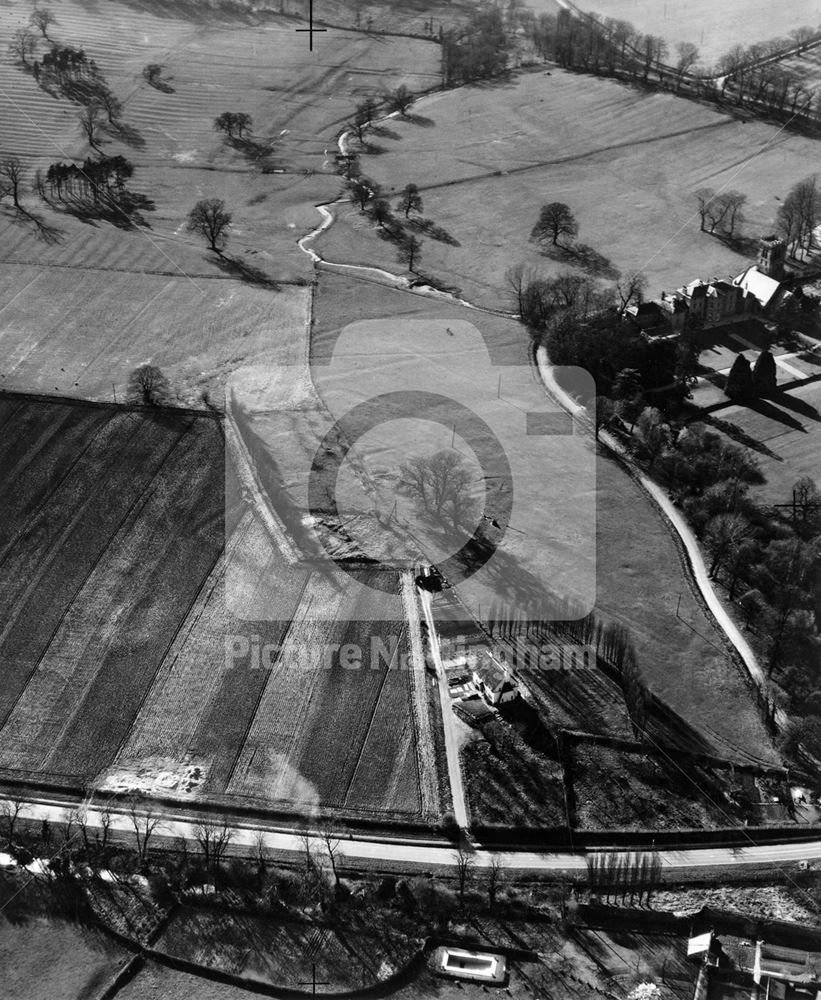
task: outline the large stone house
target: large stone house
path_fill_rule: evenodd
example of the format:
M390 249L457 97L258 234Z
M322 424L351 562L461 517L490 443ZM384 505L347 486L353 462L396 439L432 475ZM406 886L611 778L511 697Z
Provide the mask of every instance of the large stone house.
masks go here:
M662 291L660 299L646 301L630 307L627 312L639 329L650 336L673 336L681 332L688 317L696 318L704 327L716 327L747 315L766 316L790 295L783 280L786 255L786 243L775 235L761 238L757 263L747 268L734 278L704 280L697 279L677 289L672 293Z

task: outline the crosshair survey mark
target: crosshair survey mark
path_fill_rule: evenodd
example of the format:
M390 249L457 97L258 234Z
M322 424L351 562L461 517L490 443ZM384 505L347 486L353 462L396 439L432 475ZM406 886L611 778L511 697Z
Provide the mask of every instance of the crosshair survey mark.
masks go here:
M327 31L327 29L317 28L314 27L313 14L313 0L309 0L309 15L308 19L309 27L305 29L295 29L296 33L309 33L309 51L313 51L313 37L314 33L323 33Z

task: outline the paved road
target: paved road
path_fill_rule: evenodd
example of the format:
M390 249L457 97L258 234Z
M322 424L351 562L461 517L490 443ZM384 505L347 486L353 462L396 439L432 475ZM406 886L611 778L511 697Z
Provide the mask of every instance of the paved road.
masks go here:
M466 829L469 824L462 778L459 749L459 741L446 674L442 660L432 610L430 593L420 590L420 600L428 627L429 642L438 680L448 768L454 813L457 823L461 829Z
M726 869L796 867L800 861L821 862L821 839L809 842L735 848L701 848L682 850L659 850L664 880L696 880L726 877ZM438 844L341 838L339 855L343 866L370 868L381 871L392 871L413 869L453 874L456 856L454 847ZM584 876L587 867L586 852L493 852L481 848L473 854L475 868L481 870L489 867L494 860L511 873ZM300 834L281 831L264 831L262 835L266 848L272 853L296 858L304 856L305 846ZM182 837L196 841L196 823L169 816L162 820L155 833L155 837L172 840ZM39 821L45 819L58 824L65 820L66 810L72 805L40 802L25 805L22 817ZM232 849L247 848L249 854L255 853L260 831L259 827L239 824L233 826ZM113 813L109 835L133 836L132 819L125 813ZM85 810L85 824L92 829L101 825L100 809L92 803ZM324 849L321 838L313 838L312 845L319 853Z

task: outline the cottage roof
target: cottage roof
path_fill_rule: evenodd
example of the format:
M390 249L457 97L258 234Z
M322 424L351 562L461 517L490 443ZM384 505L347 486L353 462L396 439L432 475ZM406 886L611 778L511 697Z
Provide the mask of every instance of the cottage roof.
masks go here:
M502 692L515 689L515 685L510 679L503 666L487 651L483 650L479 655L473 674L490 690L494 692Z

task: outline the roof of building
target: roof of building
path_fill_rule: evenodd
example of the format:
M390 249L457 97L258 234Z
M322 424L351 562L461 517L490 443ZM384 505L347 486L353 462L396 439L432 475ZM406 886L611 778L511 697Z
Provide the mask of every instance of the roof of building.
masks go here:
M773 300L781 288L781 283L760 271L756 265L752 265L734 279L734 284L739 287L746 293L754 296L762 307L766 308Z
M770 945L762 941L760 952L760 964L761 974L774 976L794 982L818 982L821 977L821 955L797 949Z
M481 650L473 674L490 690L494 692L502 692L516 689L516 685L511 679L504 666L497 661L488 650Z

